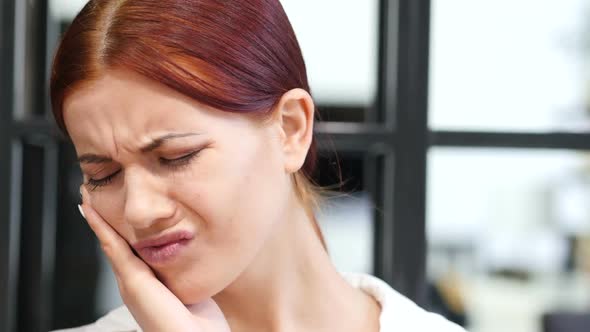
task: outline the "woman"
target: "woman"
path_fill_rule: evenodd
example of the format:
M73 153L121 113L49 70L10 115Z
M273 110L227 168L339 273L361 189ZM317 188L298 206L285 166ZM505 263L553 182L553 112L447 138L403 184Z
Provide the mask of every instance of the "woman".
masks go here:
M73 141L84 177L80 210L97 237L114 270L125 306L109 313L95 323L73 331L343 331L463 331L458 327L422 310L376 278L366 275L340 275L331 263L313 213L317 198L310 179L316 157L313 138L314 106L307 80L305 65L294 32L278 0L91 0L74 20L60 44L53 65L51 84L52 106L57 123Z

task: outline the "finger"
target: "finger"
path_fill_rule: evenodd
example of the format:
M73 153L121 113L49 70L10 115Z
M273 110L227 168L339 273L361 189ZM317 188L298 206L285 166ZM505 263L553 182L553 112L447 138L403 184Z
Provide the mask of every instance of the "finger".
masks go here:
M88 193L85 188L81 188L83 203L81 207L81 212L96 235L113 268L123 300L138 323L144 331L201 331L195 324L194 318L190 312L180 300L161 282L157 279L147 264L134 255L128 244L91 206Z
M130 273L137 273L139 271L151 273L151 272L144 262L134 255L128 244L101 216L94 210L89 202L89 196L86 188L81 188L83 203L80 211L97 237L103 251L111 263L116 274L121 277Z

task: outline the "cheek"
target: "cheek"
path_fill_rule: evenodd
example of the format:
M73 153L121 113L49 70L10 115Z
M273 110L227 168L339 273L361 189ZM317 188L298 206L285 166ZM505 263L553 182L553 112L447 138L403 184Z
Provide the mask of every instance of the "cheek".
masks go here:
M189 204L193 206L195 211L204 219L216 240L231 243L259 233L263 234L266 227L277 219L282 200L286 195L287 179L277 159L273 158L267 147L262 144L252 143L238 151L215 153L215 160L202 169L206 169L193 184L185 189L184 197L191 197Z
M90 204L101 217L124 238L129 242L131 239L132 233L131 229L124 221L124 199L117 191L107 190L102 190L98 190L89 192Z
M252 262L271 234L274 224L283 220L281 216L290 190L289 178L281 167L280 159L270 157L268 148L263 145L253 149L254 143L240 149L221 149L209 151L193 168L189 173L185 173L173 188L175 198L187 212L186 218L197 225L198 232L195 251L190 259L194 263L186 265L191 267L165 271L159 271L164 282L186 303L192 303L205 297L211 296L226 287L242 273ZM210 271L205 277L202 273L203 270Z

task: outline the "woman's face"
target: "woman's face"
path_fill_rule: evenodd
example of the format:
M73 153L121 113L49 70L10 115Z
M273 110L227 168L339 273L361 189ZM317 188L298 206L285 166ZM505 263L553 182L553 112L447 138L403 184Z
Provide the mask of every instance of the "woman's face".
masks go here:
M282 218L290 190L290 175L285 169L281 151L280 127L273 122L263 124L247 116L210 109L164 86L128 72L110 71L98 80L75 91L65 99L64 114L66 126L75 146L92 206L137 252L142 259L151 266L160 279L185 303L193 303L214 295L235 280L253 260L272 231L272 226Z

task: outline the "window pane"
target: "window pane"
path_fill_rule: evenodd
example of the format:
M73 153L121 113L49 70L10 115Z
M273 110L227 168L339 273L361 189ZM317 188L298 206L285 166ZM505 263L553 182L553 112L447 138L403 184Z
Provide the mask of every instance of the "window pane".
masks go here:
M590 15L590 2L583 0L546 1L525 0L521 1L497 0L434 0L432 6L430 80L430 126L436 129L473 130L535 131L556 130L590 130L590 46L588 37L590 26L587 22Z
M364 161L363 156L355 155L344 155L339 158L340 170L336 166L334 157L330 158L325 157L320 159L319 174L319 184L323 187L334 188L334 192L328 197L324 199L318 212L317 216L327 243L330 256L339 271L346 272L354 272L373 273L373 233L374 205L364 186ZM342 182L339 178L339 171L342 175Z
M550 151L438 148L429 153L427 225L429 280L436 286L431 289L431 299L437 309L451 317L461 320L465 314L470 332L505 331L537 332L541 330L541 316L547 312L584 310L590 307L590 202L590 160L587 153L564 151Z
M372 273L373 269L373 208L369 195L365 192L360 192L332 199L324 203L318 217L327 243L330 256L339 271L346 272L351 272Z
M306 62L311 88L323 119L333 121L364 121L365 113L373 108L377 85L378 35L378 0L359 1L355 0L281 0L298 38ZM50 0L51 13L58 22L69 22L87 1L83 0Z
M354 0L281 0L295 30L306 60L312 88L318 103L332 105L358 105L367 106L372 105L376 89L377 39L378 24L377 0L360 1Z
M88 1L86 0L49 0L50 12L53 18L58 21L66 22L70 22L75 16L83 7Z

